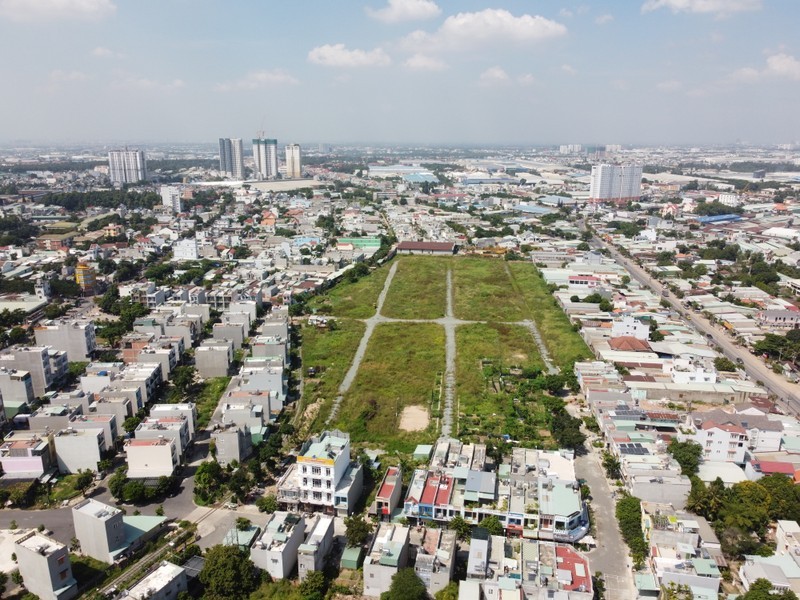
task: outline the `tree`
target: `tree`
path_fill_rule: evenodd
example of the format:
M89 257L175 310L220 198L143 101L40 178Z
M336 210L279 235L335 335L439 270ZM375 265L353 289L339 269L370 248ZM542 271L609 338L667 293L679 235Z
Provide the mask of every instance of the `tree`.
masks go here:
M320 571L314 571L307 572L305 579L299 584L299 590L302 600L323 600L325 596L326 584L324 574Z
M4 572L0 572L0 595L3 595L5 592L8 579L8 574Z
M663 600L693 600L694 596L689 586L683 584L679 585L672 582L667 585L662 585L662 593L660 597Z
M124 484L123 491L123 497L126 502L136 504L144 502L147 498L147 490L145 487L143 482L139 480L129 480Z
M622 477L620 461L612 454L606 451L603 454L602 464L608 478L611 479L618 480Z
M91 486L94 479L94 475L91 471L87 470L79 470L76 479L75 484L75 488L79 490L85 494L86 490Z
M124 488L127 481L126 470L124 467L120 467L108 480L108 488L110 492L115 499L120 500L124 499Z
M735 372L737 369L737 365L732 361L724 357L719 357L714 360L714 366L717 371L730 372Z
M435 594L434 599L437 600L458 600L459 594L459 584L456 582L450 582L446 587L440 590Z
M249 529L252 523L251 520L245 517L238 517L235 523L238 531L245 531Z
M479 526L487 531L491 535L495 535L500 536L504 535L504 528L498 517L495 515L487 515L484 519L480 521Z
M372 531L372 525L364 519L363 515L353 515L344 519L344 523L346 527L346 537L348 546L355 547L360 547L367 541Z
M720 515L726 526L739 528L744 531L762 533L769 522L770 507L772 502L771 496L768 490L757 482L743 481L732 485L730 499L721 510Z
M773 587L772 582L763 578L759 578L751 584L750 589L743 595L738 598L741 600L797 600L797 596L792 590L786 590L781 593L773 593Z
M691 477L697 474L703 450L700 445L692 441L679 442L674 437L668 447L668 451L678 463L680 465L682 474Z
M457 515L451 519L448 525L448 528L455 531L459 540L466 540L470 538L472 526L464 519L459 515Z
M642 565L647 555L649 547L645 541L641 525L641 503L640 499L632 496L624 496L617 504L615 511L622 536L630 549L634 564L637 569Z
M136 430L136 429L141 423L141 419L136 416L130 416L125 419L123 423L123 428L127 433L131 433Z
M398 570L392 578L392 582L388 591L381 594L380 600L426 600L428 596L426 588L424 584L416 574L413 568L406 568Z
M247 598L250 593L255 590L256 584L254 566L249 557L236 546L215 545L206 552L204 565L199 575L200 582L205 586L206 594L211 597L241 599Z
M181 365L175 368L173 372L172 382L183 395L186 395L194 381L196 369L192 366Z
M256 505L260 512L264 512L269 514L274 512L278 510L278 503L275 494L270 494L260 498L256 501Z

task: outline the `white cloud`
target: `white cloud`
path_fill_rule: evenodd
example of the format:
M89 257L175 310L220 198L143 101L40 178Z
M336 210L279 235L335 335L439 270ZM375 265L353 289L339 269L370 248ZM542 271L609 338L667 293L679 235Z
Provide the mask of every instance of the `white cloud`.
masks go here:
M444 61L419 53L413 55L403 63L406 68L418 71L441 71L447 69L448 65Z
M367 14L373 18L388 23L396 23L410 21L431 19L439 15L442 11L437 4L431 0L388 0L388 5L381 9L376 10L369 7L366 8Z
M80 71L71 70L73 71L53 70L49 75L49 79L51 83L83 82L89 79L88 75Z
M577 74L577 70L572 66L568 64L562 64L560 68L564 72L568 74L573 76Z
M780 53L768 57L765 74L785 78L796 80L800 80L800 61L794 57L784 53Z
M613 15L609 14L604 14L595 18L595 23L598 25L604 25L609 23L613 21L614 19Z
M481 44L506 42L517 43L533 42L566 35L567 28L562 24L537 15L524 14L518 17L503 9L486 9L478 12L460 13L448 17L436 32L430 33L420 30L414 32L405 38L406 45L414 49L424 46L430 50L439 50L471 48Z
M536 81L535 77L531 74L527 74L519 75L516 79L517 83L524 86L531 85L535 83Z
M350 67L359 67L386 66L391 64L391 59L380 47L369 51L358 49L348 50L343 43L338 44L328 44L314 48L308 53L308 60L313 63L324 66L345 68Z
M568 9L564 8L563 8L559 11L559 15L563 18L570 18L574 15L572 11Z
M680 81L676 80L666 80L658 83L656 85L657 90L664 92L672 92L679 91L683 85Z
M272 70L261 70L250 72L240 79L235 81L219 83L214 87L215 91L224 92L239 90L252 90L259 89L271 86L288 85L295 85L299 83L297 79L282 69L276 69Z
M71 19L78 20L98 20L112 15L116 10L116 5L110 0L0 0L0 17L19 22L30 21Z
M175 91L184 87L185 83L180 79L175 79L169 82L163 82L156 80L123 73L118 73L116 79L112 82L111 87L117 90L144 91L151 91L168 92Z
M766 64L763 69L758 69L750 67L739 68L726 77L724 81L728 83L739 84L751 84L764 80L765 78L786 79L800 81L800 60L792 56L785 53L777 53L767 57Z
M508 83L510 79L508 74L500 66L495 66L486 70L480 75L479 80L480 85L489 86Z
M674 13L681 13L712 14L718 17L728 16L734 13L759 10L762 6L762 0L646 0L641 8L642 12L649 12L664 8L670 9Z
M101 59L110 58L122 59L126 58L126 55L121 53L116 52L106 47L98 46L91 51L91 55L97 58L103 58Z
M730 83L753 83L759 80L761 74L757 69L749 67L745 67L736 70L727 77L727 81Z

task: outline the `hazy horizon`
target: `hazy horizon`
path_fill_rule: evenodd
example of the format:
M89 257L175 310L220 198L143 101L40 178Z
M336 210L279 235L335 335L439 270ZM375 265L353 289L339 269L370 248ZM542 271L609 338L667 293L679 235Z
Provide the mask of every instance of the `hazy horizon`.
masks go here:
M313 0L302 3L206 0L0 0L0 48L8 58L0 67L6 93L0 99L1 143L58 144L119 144L212 143L219 137L253 138L260 130L284 143L312 140L339 145L546 145L570 143L659 146L791 143L800 138L800 121L794 113L800 85L800 47L794 28L800 17L800 4L759 0L639 0L624 3L602 0L589 4L522 0L370 0L335 3Z

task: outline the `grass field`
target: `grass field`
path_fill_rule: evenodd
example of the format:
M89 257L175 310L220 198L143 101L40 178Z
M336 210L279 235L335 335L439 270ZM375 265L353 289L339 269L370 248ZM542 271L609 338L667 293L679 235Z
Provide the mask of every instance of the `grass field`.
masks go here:
M490 433L502 433L505 426L505 415L508 409L506 399L492 391L482 366L482 361L486 359L491 361L495 367L500 367L505 370L511 367L542 369L544 366L535 343L529 331L521 326L495 323L491 324L474 324L459 326L456 331L457 356L456 363L456 394L459 405L459 412L474 418L478 418L485 432Z
M309 309L313 312L343 317L366 319L374 315L378 296L382 290L390 268L390 263L374 270L370 275L363 277L354 283L342 282L330 290L311 299L308 304Z
M556 303L545 282L531 263L513 262L508 263L516 285L521 292L530 310L553 361L559 367L571 366L574 362L592 357L592 353L578 333L574 331L568 318Z
M218 405L220 399L230 381L230 377L207 378L203 383L202 387L195 400L197 411L197 425L198 429L203 429L208 425L212 416Z
M466 320L491 321L519 321L529 318L523 300L512 291L511 281L505 270L505 260L469 257L453 259L454 313L456 317Z
M445 369L444 348L444 328L435 324L386 323L377 326L370 340L365 358L361 365L353 385L345 397L339 411L336 426L350 432L352 441L369 441L375 443L406 442L405 450L413 449L413 444L421 440L430 440L435 434L436 421L432 419L428 432L404 433L398 430L399 416L405 406L417 404L429 408L434 394L438 403L437 374Z
M327 417L342 381L351 364L357 348L366 326L360 320L338 319L334 330L322 329L312 326L304 326L302 330L302 364L306 374L309 367L323 367L316 378L304 377L304 385L302 403L298 415L312 431L320 430Z
M436 319L444 316L446 308L446 275L448 266L452 264L452 259L432 257L409 256L398 259L398 266L382 309L382 314L388 317L406 319Z

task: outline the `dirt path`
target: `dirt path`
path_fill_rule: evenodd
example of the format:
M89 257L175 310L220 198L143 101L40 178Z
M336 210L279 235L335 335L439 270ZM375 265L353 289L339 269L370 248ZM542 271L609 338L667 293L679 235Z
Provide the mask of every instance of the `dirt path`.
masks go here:
M326 425L330 424L335 418L337 414L345 393L348 391L353 382L365 355L370 338L377 323L385 322L385 318L380 315L381 310L399 263L394 262L385 281L384 286L378 298L375 315L365 321L366 328L353 359L353 361L344 378L339 388L337 397L335 399L330 413L326 421Z
M448 437L452 434L453 416L453 402L455 394L456 345L455 329L460 322L454 318L453 309L453 296L452 269L447 270L447 288L446 317L440 321L444 327L446 342L445 355L446 367L444 379L444 390L445 404L442 415L441 430L442 437Z

